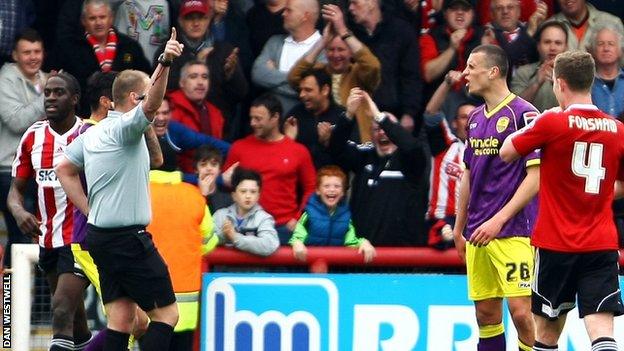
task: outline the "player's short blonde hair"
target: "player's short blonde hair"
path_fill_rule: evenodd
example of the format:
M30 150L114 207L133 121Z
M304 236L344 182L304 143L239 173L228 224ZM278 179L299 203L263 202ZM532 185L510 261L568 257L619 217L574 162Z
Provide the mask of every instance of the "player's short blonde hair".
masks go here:
M126 104L130 92L134 92L138 94L142 93L146 89L146 84L149 79L146 73L135 70L124 70L118 74L113 83L112 90L113 101L118 107Z

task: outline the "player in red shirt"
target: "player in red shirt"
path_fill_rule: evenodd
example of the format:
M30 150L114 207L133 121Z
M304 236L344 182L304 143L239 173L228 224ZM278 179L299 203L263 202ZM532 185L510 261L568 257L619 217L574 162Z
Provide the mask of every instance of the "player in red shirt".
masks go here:
M88 345L91 335L87 325L83 301L83 291L89 285L83 271L75 266L70 246L73 226L73 204L67 197L54 171L54 167L60 163L66 147L74 138L74 133L82 126L82 122L75 114L75 108L80 98L80 89L79 84L74 77L66 73L60 73L49 78L44 89L46 120L35 122L24 134L20 142L13 165L12 182L8 197L7 203L22 232L38 240L40 248L39 265L46 276L52 293L52 322L53 336L49 351L74 350L82 350ZM28 182L33 178L37 181L38 209L36 216L26 211L23 206L23 195Z
M593 350L608 351L618 350L613 335L613 317L624 313L618 281L618 244L611 206L614 196L614 184L616 180L624 180L624 125L592 105L591 92L595 69L594 61L589 53L574 51L560 54L555 58L553 89L562 111L547 111L536 119L534 123L508 137L501 148L500 155L506 163L541 148L540 193L540 208L531 243L537 247L532 300L532 309L536 324L536 342L533 350L556 350L558 340L568 312L575 307L578 295L579 316L584 319Z

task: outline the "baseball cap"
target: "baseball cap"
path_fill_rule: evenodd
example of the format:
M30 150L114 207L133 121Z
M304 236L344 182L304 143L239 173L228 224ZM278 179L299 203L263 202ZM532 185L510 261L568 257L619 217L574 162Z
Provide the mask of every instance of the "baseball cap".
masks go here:
M207 5L204 1L198 0L187 0L182 3L179 14L181 18L192 13L200 13L204 15L208 14L209 10Z
M461 7L465 9L473 9L473 6L471 2L467 0L446 0L444 6L444 10L452 8Z

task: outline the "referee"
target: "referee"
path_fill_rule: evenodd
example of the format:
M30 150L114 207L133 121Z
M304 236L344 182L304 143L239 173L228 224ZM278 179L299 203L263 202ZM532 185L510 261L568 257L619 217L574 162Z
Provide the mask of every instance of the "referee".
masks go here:
M171 336L178 319L178 311L168 269L153 243L151 235L144 229L151 219L149 192L149 168L150 160L144 134L151 124L164 96L170 65L173 59L181 55L184 46L176 40L176 30L172 27L172 33L151 79L143 72L128 70L120 72L113 84L112 91L115 110L109 112L108 117L88 132L81 135L67 148L64 159L56 168L57 175L68 196L77 207L88 216L87 243L94 261L99 268L103 302L108 316L107 333L104 345L104 350L127 350L128 341L133 325L137 305L148 314L151 321L146 333L142 338L142 351L161 350L164 345L169 345ZM87 199L80 182L79 173L83 168L85 173L89 193Z

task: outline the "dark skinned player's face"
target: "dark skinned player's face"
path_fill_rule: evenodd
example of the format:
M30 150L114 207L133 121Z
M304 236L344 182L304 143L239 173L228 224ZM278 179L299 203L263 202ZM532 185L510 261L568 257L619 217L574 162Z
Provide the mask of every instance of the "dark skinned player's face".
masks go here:
M45 99L44 106L47 119L54 121L60 121L65 119L74 117L73 111L77 101L76 95L71 94L66 82L62 78L56 77L50 77L48 80L44 89L44 95Z

